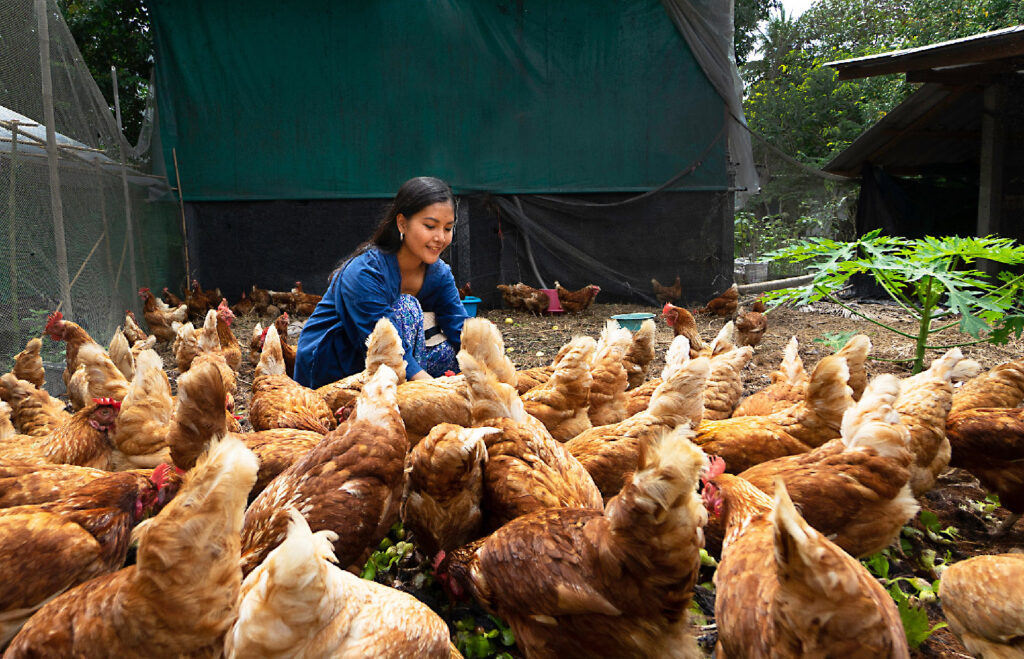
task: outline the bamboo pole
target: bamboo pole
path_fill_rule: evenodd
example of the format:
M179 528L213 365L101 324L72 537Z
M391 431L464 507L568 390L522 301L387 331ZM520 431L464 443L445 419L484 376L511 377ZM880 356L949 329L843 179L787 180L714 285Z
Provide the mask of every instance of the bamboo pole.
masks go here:
M59 174L54 111L52 78L50 64L50 43L48 25L47 0L34 0L39 36L39 50L41 70L41 81L49 172L51 206L55 239L56 257L61 298L58 310L62 305L66 316L74 317L69 279L67 249L65 240L64 223Z
M129 253L129 268L132 294L138 290L132 216L126 164L124 144L120 144L119 148L124 199L125 205L126 230ZM115 107L116 121L119 139L124 141L122 128L122 124L117 81L116 67L112 65L111 70Z
M182 227L186 273L186 282L185 287L187 291L192 276L190 265L189 245L182 191L177 157L176 154L176 148L172 147L172 154L175 171L175 180L176 184L175 188L178 193Z

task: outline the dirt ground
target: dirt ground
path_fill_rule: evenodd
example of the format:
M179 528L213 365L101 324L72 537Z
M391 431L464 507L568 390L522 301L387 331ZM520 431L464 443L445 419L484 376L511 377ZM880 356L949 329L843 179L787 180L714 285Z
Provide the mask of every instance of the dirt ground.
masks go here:
M935 514L939 524L926 525L918 517L905 529L903 546L891 550L889 577L920 577L931 583L940 577L941 567L934 568L921 558L930 549L936 551L937 563L958 561L978 554L1024 551L1024 519L1007 536L993 541L988 532L1009 515L1005 509L984 505L987 494L971 474L955 469L943 476L938 487L921 498L922 510ZM809 371L822 356L833 353L828 341L830 335L853 331L869 335L873 345L868 375L883 373L910 375L910 362L885 360L907 360L913 357L913 343L844 310L837 305L818 304L808 307L774 309L768 315L769 329L744 374L747 395L769 384L769 373L778 366L789 337L796 336L800 345L800 355ZM496 323L502 329L509 355L519 369L550 363L560 346L579 333L597 337L604 323L615 313L652 312L658 322L658 355L651 369L651 377L660 372L673 331L660 320L660 309L640 305L596 304L582 315L533 316L526 313L501 309L481 310L480 315ZM962 348L963 352L987 368L1024 355L1024 341L1017 339L1006 345L979 344ZM949 629L939 629L912 655L916 657L945 657L970 656ZM909 332L917 332L907 316L893 305L851 302L847 304L873 319ZM245 358L240 373L236 412L244 415L251 387L253 365ZM385 584L406 587L402 574L410 575L423 568L423 557L407 560ZM724 318L697 318L702 335L709 341L725 323ZM238 318L234 328L245 350L256 317ZM951 329L937 335L936 343L947 345L968 342L971 338ZM931 624L944 622L940 604L934 600L925 607ZM705 591L699 599L708 614L713 613L713 594ZM159 348L166 365L174 367L173 355L167 345ZM289 338L294 343L301 328L301 318L290 327ZM431 605L455 615L428 596L423 597ZM926 357L926 364L940 353L933 351ZM171 367L168 372L173 382L178 374ZM248 430L248 420L243 420L243 429ZM710 572L700 580L710 581Z

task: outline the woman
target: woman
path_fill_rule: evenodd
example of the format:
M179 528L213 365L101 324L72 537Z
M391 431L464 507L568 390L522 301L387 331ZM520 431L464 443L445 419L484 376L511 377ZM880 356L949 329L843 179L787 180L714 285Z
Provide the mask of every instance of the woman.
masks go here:
M436 178L417 177L403 184L371 239L362 245L332 273L328 289L299 336L294 375L295 381L314 389L363 370L366 352L365 342L379 318L386 317L394 324L402 338L407 366L406 377L411 380L428 379L458 368L456 360L463 323L466 317L450 268L439 257L452 241L455 222L454 196L446 183Z

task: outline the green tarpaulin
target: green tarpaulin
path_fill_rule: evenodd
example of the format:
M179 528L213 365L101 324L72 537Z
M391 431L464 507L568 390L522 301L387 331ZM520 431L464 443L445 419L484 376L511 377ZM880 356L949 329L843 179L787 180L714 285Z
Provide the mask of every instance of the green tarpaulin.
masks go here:
M673 188L722 191L727 186L722 104L659 0L441 1L334 2L317 0L288 3L251 0L243 5L222 0L151 0L150 6L157 46L157 84L163 147L173 181L172 148L176 148L185 200L291 199L389 197L407 177L424 174L444 177L460 192L483 190L501 193L626 191L656 188L699 160L701 164Z

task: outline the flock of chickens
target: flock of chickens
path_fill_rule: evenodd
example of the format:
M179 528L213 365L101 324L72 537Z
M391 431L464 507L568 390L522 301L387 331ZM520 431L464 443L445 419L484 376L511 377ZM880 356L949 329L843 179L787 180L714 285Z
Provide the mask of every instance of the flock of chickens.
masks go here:
M391 323L382 319L368 339L365 371L313 391L289 378L288 311L303 314L301 285L290 300L248 297L284 312L265 328L258 324L245 351L231 330L235 309L194 287L192 300L176 307L142 289L148 335L130 313L106 349L79 326L55 312L44 333L66 344L70 413L45 391L40 338L32 339L0 382L0 643L4 656L459 657L444 620L410 595L354 576L382 537L401 519L453 601L471 598L508 623L526 657L701 657L688 615L704 548L717 556L715 613L718 657L909 656L896 604L857 559L889 546L949 465L968 469L1014 513L1003 533L1024 510L1024 357L986 371L953 348L914 377L866 376L869 337L859 335L806 372L794 337L768 387L743 399L743 371L764 331L762 311L737 312L735 288L697 311L734 317L710 343L701 337L691 312L666 302L662 315L675 334L657 378L648 372L657 354L653 319L633 333L610 321L599 337L575 336L547 366L516 371L497 326L482 317L466 320L458 359L462 373L425 381L405 381L402 343ZM1024 653L1024 554L970 558L945 569L940 595L948 621L967 649L981 657ZM238 370L244 356L256 364L247 412L253 431L243 433L233 412ZM153 343L169 341L179 371L175 396Z

